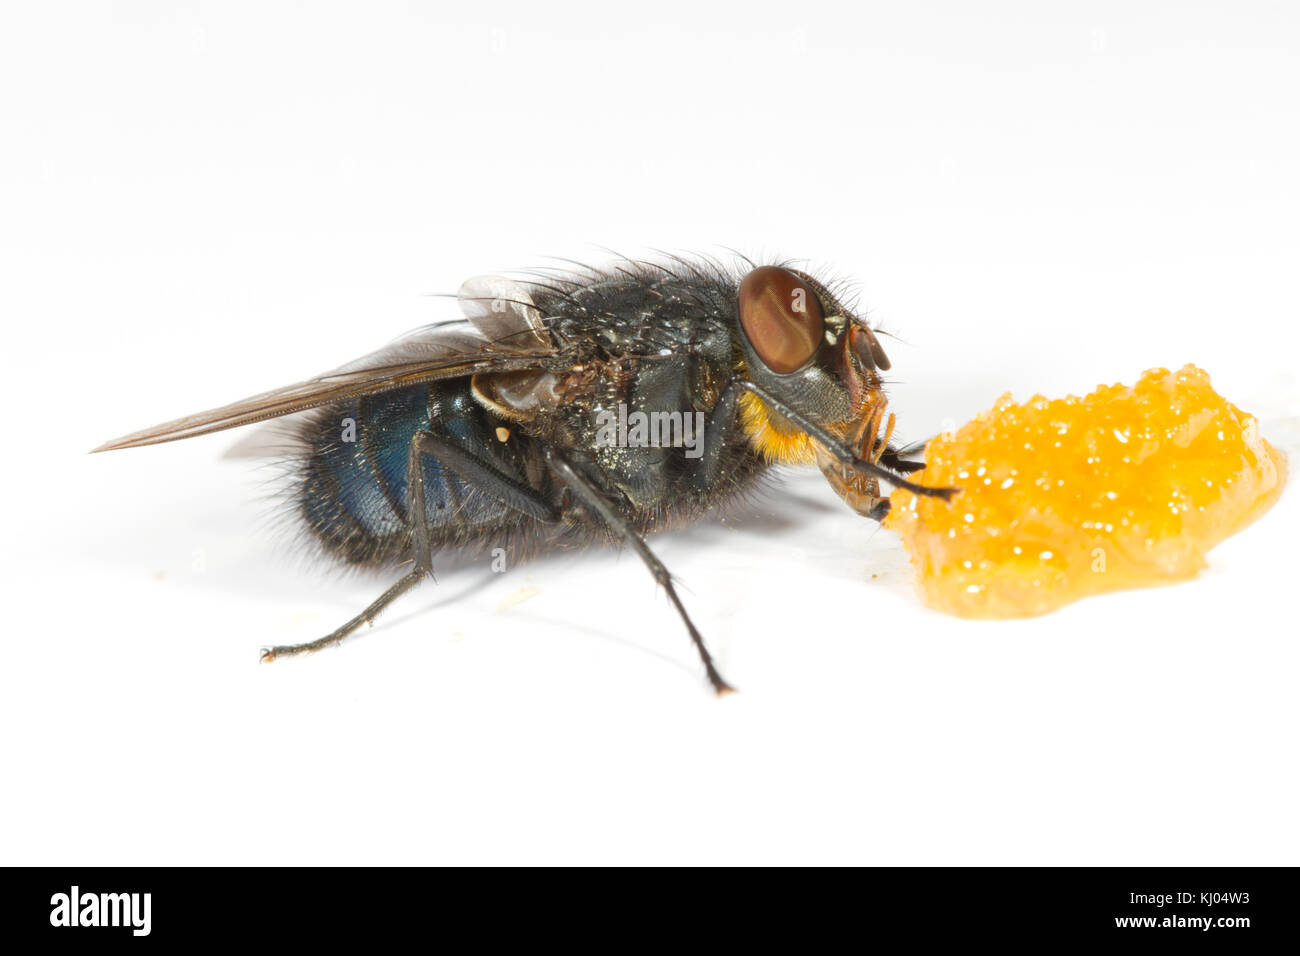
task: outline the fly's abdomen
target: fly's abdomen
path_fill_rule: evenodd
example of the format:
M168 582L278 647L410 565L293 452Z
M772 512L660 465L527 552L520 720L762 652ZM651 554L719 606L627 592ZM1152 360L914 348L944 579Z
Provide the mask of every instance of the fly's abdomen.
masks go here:
M408 512L408 466L410 445L418 430L428 429L470 450L495 440L484 410L472 400L465 385L446 387L415 386L330 406L316 413L300 435L307 447L299 471L298 506L306 525L326 551L351 564L376 565L402 560L410 556L411 528ZM443 467L433 455L421 455L427 522L435 548L450 543L462 543L519 521L517 514Z

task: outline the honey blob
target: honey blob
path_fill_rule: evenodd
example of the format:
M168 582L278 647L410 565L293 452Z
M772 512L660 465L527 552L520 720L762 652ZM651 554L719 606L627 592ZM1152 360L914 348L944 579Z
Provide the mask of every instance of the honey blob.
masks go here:
M1178 371L1151 369L1133 386L1102 386L1087 396L1050 400L1038 395L1019 405L1008 394L959 430L933 439L925 451L926 468L915 476L922 485L961 487L951 501L895 490L885 525L901 534L926 604L962 617L1001 618L1040 615L1088 595L1191 578L1206 565L1204 553L1263 513L1277 499L1285 480L1285 458L1259 435L1257 420L1216 394L1205 371L1189 364Z

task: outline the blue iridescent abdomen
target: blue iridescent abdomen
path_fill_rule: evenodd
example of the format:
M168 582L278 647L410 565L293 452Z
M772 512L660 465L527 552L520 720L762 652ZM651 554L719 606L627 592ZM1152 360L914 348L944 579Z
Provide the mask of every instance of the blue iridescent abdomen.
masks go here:
M410 528L407 511L409 446L418 429L432 430L465 448L512 466L515 455L495 446L495 424L470 395L467 380L443 385L420 385L328 406L315 413L299 435L307 447L301 460L297 493L301 516L325 549L352 564L380 564L409 558ZM444 467L427 453L419 458L425 485L426 518L434 547L462 543L497 529L518 525L522 517Z

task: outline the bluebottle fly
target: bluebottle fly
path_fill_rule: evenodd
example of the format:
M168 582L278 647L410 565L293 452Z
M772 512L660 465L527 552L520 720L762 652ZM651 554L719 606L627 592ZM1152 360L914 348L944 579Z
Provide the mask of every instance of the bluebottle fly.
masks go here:
M411 566L363 612L318 641L263 649L263 661L317 650L343 640L432 573L434 555L444 549L503 545L516 555L616 538L634 550L664 589L688 630L714 691L730 691L686 610L669 573L646 544L645 534L700 518L751 487L775 464L814 464L853 511L879 521L889 510L879 479L928 495L949 496L955 489L923 488L905 477L922 466L890 443L893 428L880 375L891 366L875 332L823 283L792 265L728 265L666 256L660 262L621 261L607 267L533 273L523 280L481 276L464 283L458 295L464 318L421 328L364 357L315 378L108 441L95 452L180 440L292 414L294 506L303 526L325 552L349 566Z

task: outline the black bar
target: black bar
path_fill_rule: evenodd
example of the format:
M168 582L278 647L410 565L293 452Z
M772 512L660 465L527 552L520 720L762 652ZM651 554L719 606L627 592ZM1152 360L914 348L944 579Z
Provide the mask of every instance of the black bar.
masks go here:
M502 940L535 934L527 948L592 942L611 952L655 943L681 945L683 930L704 915L724 933L719 945L797 935L800 951L831 947L837 938L865 946L899 938L923 942L1086 942L1184 945L1212 941L1216 948L1287 945L1298 936L1295 869L1073 869L829 869L820 871L638 872L592 875L579 869L540 880L532 872L449 872L438 869L362 869L52 868L11 870L0 913L9 932L40 934L45 942L118 940L132 944L227 941L332 946L353 934L375 945L417 937L446 939L449 927ZM118 910L118 927L56 925L75 885L81 905L110 918ZM148 894L148 926L142 919L144 894ZM120 894L137 894L132 910ZM702 942L697 926L686 937ZM101 894L115 894L105 906Z

